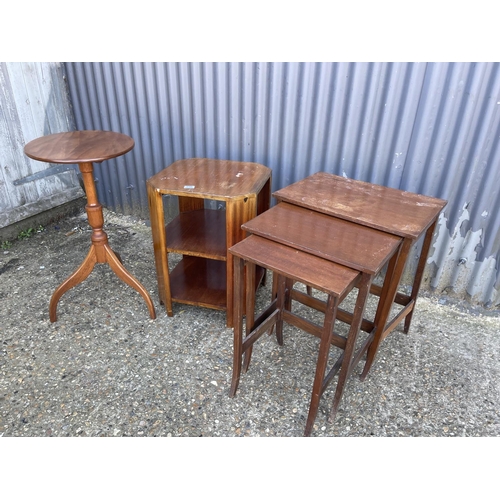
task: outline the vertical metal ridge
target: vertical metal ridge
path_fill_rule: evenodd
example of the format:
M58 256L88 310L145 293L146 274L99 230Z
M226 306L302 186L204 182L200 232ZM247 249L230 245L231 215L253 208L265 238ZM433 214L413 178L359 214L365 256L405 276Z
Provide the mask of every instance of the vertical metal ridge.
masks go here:
M440 63L368 62L364 63L304 62L202 62L124 63L66 63L68 81L78 128L112 128L135 138L136 146L132 152L97 169L99 196L103 203L122 212L148 216L144 180L179 158L204 157L260 162L273 169L273 191L320 170L446 199L449 203L441 219L429 261L430 283L436 289L450 288L494 305L499 303L500 209L498 181L500 156L500 63Z

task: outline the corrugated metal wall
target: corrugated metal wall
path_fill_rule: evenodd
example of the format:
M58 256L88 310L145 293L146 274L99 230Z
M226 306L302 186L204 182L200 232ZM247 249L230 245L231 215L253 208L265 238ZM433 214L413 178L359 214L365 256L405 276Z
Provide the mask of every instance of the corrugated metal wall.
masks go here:
M84 194L74 170L67 170L62 173L53 173L49 164L32 160L25 155L23 150L26 143L43 135L71 130L75 127L71 110L67 88L63 75L61 63L12 63L0 62L0 229L83 196Z
M251 161L265 164L273 169L273 191L318 171L324 171L446 199L450 202L440 220L428 267L427 285L440 291L447 290L492 308L499 304L500 213L499 180L500 140L500 63L65 63L77 128L115 130L131 135L137 143L133 151L96 169L100 201L118 211L148 217L145 180L177 159L193 157L204 157Z

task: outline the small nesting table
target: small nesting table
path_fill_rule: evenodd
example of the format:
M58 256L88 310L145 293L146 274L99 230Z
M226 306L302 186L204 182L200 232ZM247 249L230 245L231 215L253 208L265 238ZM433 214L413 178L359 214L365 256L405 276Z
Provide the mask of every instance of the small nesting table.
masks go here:
M78 164L83 180L87 199L86 210L92 231L90 249L82 264L56 290L52 296L49 307L50 322L55 322L57 318L56 314L57 304L61 296L70 289L85 280L93 269L96 263L107 263L118 277L141 294L145 301L152 319L156 317L154 306L150 297L143 285L125 269L119 256L109 247L107 234L103 229L104 222L102 206L98 200L93 174L93 162L100 162L123 155L134 148L134 140L127 135L110 131L87 130L85 131L64 132L41 137L26 144L24 151L27 156L35 160L52 163L63 164Z
M380 343L404 319L404 332L408 332L438 216L447 203L445 200L338 176L324 172L319 172L277 191L272 195L280 202L284 202L306 208L401 237L401 241L396 261L388 267L383 287L372 285L370 292L380 297L373 325L374 338L368 349L366 361L361 378L365 378L372 365ZM422 238L424 238L418 263L414 277L411 294L408 295L398 292L399 286L411 248ZM404 306L390 322L389 316L394 303Z
M165 305L168 317L173 315L172 303L176 302L226 311L227 327L233 327L233 257L226 249L245 238L245 233L241 225L269 208L271 193L271 169L258 163L200 158L178 160L146 181L147 187L153 243L160 301ZM166 225L163 202L164 195L178 196L179 215ZM217 200L225 203L225 210L214 210L205 207L205 200ZM168 262L168 253L182 254L181 260L170 273ZM265 272L260 268L257 282L263 278Z
M318 409L320 397L342 365L341 373L337 385L336 396L341 393L347 375L349 371L357 334L362 317L363 307L368 291L370 280L361 280L361 273L333 263L268 239L253 235L228 249L235 257L235 312L233 372L230 393L230 398L235 395L239 383L243 354L248 355L253 343L276 324L276 333L279 345L283 344L282 330L284 321L320 338L320 343L308 415L304 435L309 437ZM311 286L328 294L324 323L320 326L307 320L291 311L291 305L287 305L291 300L290 292L294 281L299 281L307 286ZM272 270L279 283L276 297L254 322L253 313L255 303L251 279L252 271L256 264ZM338 305L356 285L360 287L355 316L347 338L333 332ZM326 373L329 352L331 343L344 351L330 371ZM243 309L245 291L247 303L246 336L244 342L242 337ZM247 267L246 278L246 286L244 285L245 267Z

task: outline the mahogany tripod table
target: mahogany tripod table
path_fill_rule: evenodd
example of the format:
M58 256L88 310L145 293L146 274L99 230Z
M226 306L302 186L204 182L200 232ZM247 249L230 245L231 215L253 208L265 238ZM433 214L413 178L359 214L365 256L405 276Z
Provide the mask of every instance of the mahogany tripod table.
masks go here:
M388 268L383 287L372 284L370 292L380 297L374 321L369 323L367 330L375 335L367 351L367 358L361 378L365 378L371 367L380 344L399 323L404 320L404 333L408 332L438 216L447 203L445 200L342 177L324 172L319 172L277 191L272 195L280 202L285 202L379 230L402 238L396 262ZM414 277L411 294L407 295L397 291L399 286L410 251L421 237L424 238L416 271ZM404 307L389 321L390 311L395 302Z
M86 130L84 131L64 132L41 137L30 142L24 148L25 154L32 159L44 162L62 164L78 164L83 179L87 200L86 209L88 220L92 230L90 250L81 265L56 289L51 298L49 308L50 321L55 322L58 301L65 292L82 282L89 276L96 263L108 263L111 268L120 279L133 288L143 297L147 305L151 318L155 319L156 315L153 303L148 293L141 283L127 271L123 265L119 256L109 247L107 234L103 229L104 222L102 206L98 200L93 174L93 161L97 163L123 155L133 149L134 141L130 136L110 131Z

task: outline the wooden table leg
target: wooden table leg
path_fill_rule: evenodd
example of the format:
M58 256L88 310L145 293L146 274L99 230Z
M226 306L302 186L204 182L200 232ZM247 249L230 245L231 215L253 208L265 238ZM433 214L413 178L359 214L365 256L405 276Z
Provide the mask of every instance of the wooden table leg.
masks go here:
M92 245L86 257L82 263L73 274L72 274L56 289L51 298L49 306L49 317L51 322L55 322L57 319L56 311L58 302L62 295L67 291L85 280L90 274L97 262L94 245L93 247Z
M388 278L390 283L387 288L387 292L385 292L385 282L383 287L384 292L380 299L376 314L375 322L375 331L374 338L368 349L366 362L360 380L364 380L372 365L379 346L386 334L386 327L388 318L395 299L406 263L407 258L413 242L411 239L407 238L403 242L395 263L394 270ZM388 268L391 269L391 263Z
M283 333L284 311L288 311L291 312L292 298L292 291L294 283L293 279L279 275L278 280L278 289L277 306L279 313L276 323L276 337L278 345L283 346ZM272 334L272 328L270 332Z
M151 319L155 319L156 315L153 303L148 293L141 283L125 269L125 268L118 257L108 245L103 245L106 252L106 261L117 276L123 281L138 292L142 296L145 301L149 311Z
M254 328L255 320L255 274L256 268L255 264L247 261L245 273L245 300L246 304L245 309L245 328L247 337ZM252 346L250 346L244 353L243 371L245 374L248 369L251 360Z
M412 290L405 307L391 323L391 326L387 324L390 312L396 296L407 259L414 241L408 238L404 240L401 248L398 254L394 256L389 265L382 291L379 304L374 322L375 324L375 333L374 338L367 352L367 359L361 377L362 381L365 379L373 363L377 351L382 341L397 324L404 318L404 332L408 333L423 275L435 228L437 223L437 218L432 225L427 229L412 287ZM393 265L394 258L397 258L396 265Z
M338 298L328 295L327 304L323 328L323 332L320 343L314 381L308 415L304 432L304 436L309 436L312 430L319 406L319 402L322 392L324 378L328 360L328 356L333 334L333 330L338 304Z
M408 333L410 326L412 317L421 283L426 263L427 258L430 248L435 228L437 224L437 218L436 221L430 226L426 232L424 241L422 247L420 256L412 287L410 298L410 301L413 301L413 309L405 316L404 332Z
M229 396L234 397L239 384L242 365L243 310L244 292L244 270L245 264L243 260L238 257L234 256L234 297L233 301L234 307L233 316L234 320L233 333L234 338L233 343L233 369L231 386Z
M107 234L103 229L104 222L102 206L98 201L97 194L93 177L93 165L90 161L78 164L81 171L87 198L87 203L85 207L88 217L89 224L92 229L91 241L92 245L86 257L83 262L76 271L59 286L54 293L49 304L49 315L51 323L56 321L56 312L57 304L60 298L66 291L80 283L86 279L93 269L96 263L108 263L117 276L130 286L137 290L145 300L152 320L156 318L154 307L150 297L145 289L123 266L120 260L109 247Z
M226 248L230 248L245 237L246 232L241 229L241 225L257 215L257 202L256 197L249 197L242 199L228 200L226 203ZM226 327L233 327L233 274L234 270L233 265L233 255L227 251L227 260L226 264L227 274L226 283L227 289L226 298L227 296L226 311Z
M352 319L340 370L333 403L329 419L331 423L335 418L340 402L346 382L354 366L353 359L355 352L356 342L361 326L373 276L364 273L359 288Z
M147 182L148 203L149 205L151 229L157 278L159 299L161 304L164 304L168 316L173 316L168 263L168 259L165 226L165 220L162 194L159 192Z

